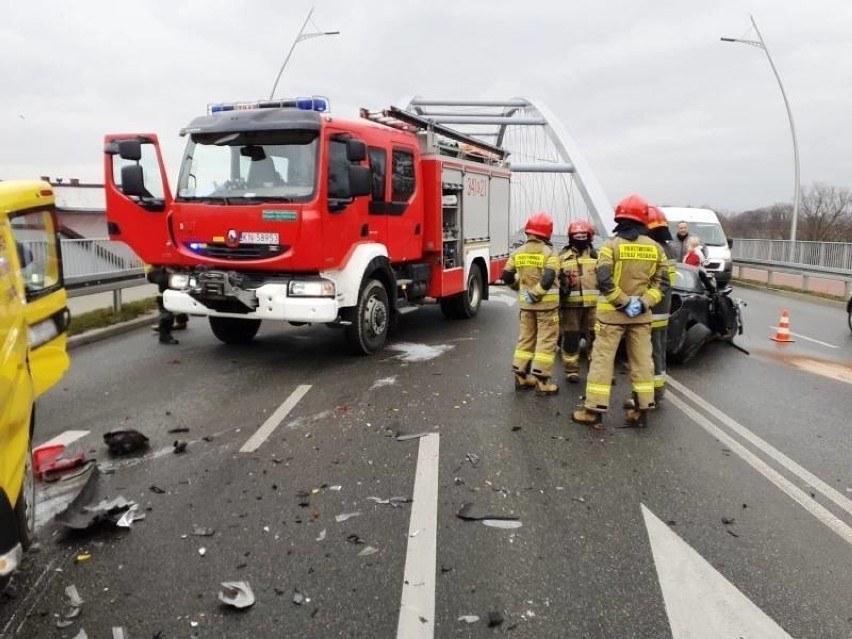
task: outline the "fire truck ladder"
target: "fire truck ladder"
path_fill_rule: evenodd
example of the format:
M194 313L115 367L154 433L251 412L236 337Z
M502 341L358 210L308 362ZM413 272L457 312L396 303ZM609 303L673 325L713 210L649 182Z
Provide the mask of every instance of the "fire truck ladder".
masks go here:
M600 237L607 237L614 225L613 209L604 191L579 148L566 129L540 101L522 97L502 100L434 100L416 96L398 102L422 126L440 127L445 124L466 125L462 131L454 131L455 135L477 138L482 145L482 138L487 139L489 149L500 149L506 157L511 156L513 229L521 228L529 215L537 211L549 211L553 217L558 230L563 233L569 221L586 218L591 221Z
M507 150L496 145L491 144L473 136L455 130L442 125L429 118L392 106L379 112L371 112L363 107L360 111L361 117L394 128L411 132L428 131L462 144L468 145L485 153L489 157L503 162L509 155Z

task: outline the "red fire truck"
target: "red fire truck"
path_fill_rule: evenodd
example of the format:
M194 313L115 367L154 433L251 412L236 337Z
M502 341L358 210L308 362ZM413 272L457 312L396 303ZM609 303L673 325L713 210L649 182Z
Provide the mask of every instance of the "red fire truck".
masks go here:
M360 121L329 116L325 98L296 99L214 105L180 132L188 139L174 196L170 191L157 138L155 134L112 134L105 137L105 187L110 238L128 243L146 264L167 266L168 284L163 301L170 311L208 316L213 335L228 344L252 341L263 320L283 320L295 325L321 323L341 327L354 352L368 354L382 347L394 318L436 299L447 318L472 318L488 295L488 283L498 280L509 253L510 174L505 150L394 107L375 114L362 110Z

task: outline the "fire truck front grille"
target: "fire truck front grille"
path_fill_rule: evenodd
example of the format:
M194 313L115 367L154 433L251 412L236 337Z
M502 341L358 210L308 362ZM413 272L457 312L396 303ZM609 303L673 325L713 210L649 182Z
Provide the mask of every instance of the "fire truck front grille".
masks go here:
M242 245L235 247L229 247L222 243L209 243L201 245L194 243L187 243L187 247L195 253L201 256L219 259L238 261L243 260L253 260L269 258L278 256L284 253L290 249L290 245Z

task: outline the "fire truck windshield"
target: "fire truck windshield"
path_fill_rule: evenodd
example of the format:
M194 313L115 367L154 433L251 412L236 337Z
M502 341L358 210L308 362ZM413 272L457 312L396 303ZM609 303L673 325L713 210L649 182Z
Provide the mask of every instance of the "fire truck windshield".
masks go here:
M251 201L307 201L313 198L316 187L318 136L316 131L292 131L258 131L224 134L220 132L195 134L189 140L182 164L177 193L177 201L199 201L232 204L245 204Z

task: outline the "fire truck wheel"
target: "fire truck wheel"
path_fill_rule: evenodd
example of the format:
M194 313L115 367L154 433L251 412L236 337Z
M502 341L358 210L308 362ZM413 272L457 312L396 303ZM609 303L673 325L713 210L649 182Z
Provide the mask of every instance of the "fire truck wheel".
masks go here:
M227 344L246 344L250 343L257 333L261 324L261 320L228 318L229 317L209 317L209 321L212 332L219 340Z
M345 337L352 351L356 354L372 354L381 348L385 343L391 319L391 313L386 289L380 281L372 279L367 281L360 293L357 307L353 311L348 319L352 324L346 328Z
M452 319L471 319L478 313L484 294L484 288L482 272L478 266L474 265L469 272L466 290L460 294L440 300L441 309L445 317Z

